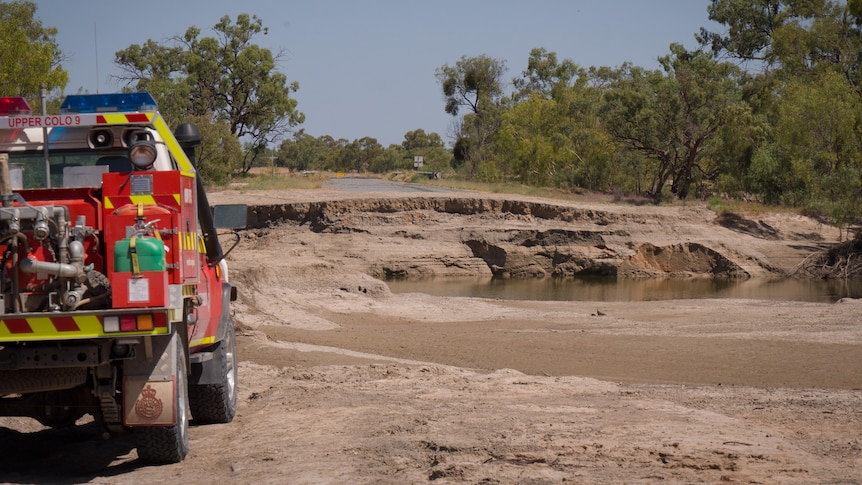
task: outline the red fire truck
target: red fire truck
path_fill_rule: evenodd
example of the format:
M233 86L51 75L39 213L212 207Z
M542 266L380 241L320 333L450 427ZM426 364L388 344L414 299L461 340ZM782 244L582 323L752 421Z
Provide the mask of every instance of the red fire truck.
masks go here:
M194 149L202 139L193 124L181 125L172 133L148 93L67 96L58 115L34 116L24 98L0 98L0 375L0 416L29 416L50 427L72 426L88 413L97 421L104 437L129 429L135 433L140 460L157 463L178 463L187 455L189 419L197 423L228 423L235 417L237 399L236 343L229 305L236 298L217 231L218 209L214 215L194 166ZM235 227L244 225L245 207L226 207Z

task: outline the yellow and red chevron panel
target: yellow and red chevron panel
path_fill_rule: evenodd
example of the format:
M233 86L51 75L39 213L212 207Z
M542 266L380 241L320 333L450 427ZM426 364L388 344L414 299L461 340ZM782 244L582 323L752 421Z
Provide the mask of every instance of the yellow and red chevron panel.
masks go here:
M102 125L107 124L113 125L131 123L150 124L156 114L153 112L141 112L139 113L105 113L96 115L96 124Z
M168 321L166 312L155 312L138 314L86 315L30 316L8 316L0 317L0 341L30 341L64 339L76 339L115 336L120 335L151 335L168 333Z
M166 194L162 195L147 195L125 196L117 195L108 197L104 197L104 209L110 210L127 205L132 205L137 206L139 202L148 205L161 205L171 207L180 207L181 201L180 194Z

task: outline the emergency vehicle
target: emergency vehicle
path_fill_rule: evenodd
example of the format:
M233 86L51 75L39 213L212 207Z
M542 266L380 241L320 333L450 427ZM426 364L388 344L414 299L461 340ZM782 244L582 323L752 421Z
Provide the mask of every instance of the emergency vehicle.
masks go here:
M188 423L227 423L234 418L237 402L237 365L235 336L229 305L236 298L221 245L214 215L194 166L194 148L202 140L194 125L183 124L172 133L149 93L68 95L58 115L34 115L24 98L0 98L0 368L0 416L28 416L49 427L71 426L88 413L97 421L104 437L132 429L141 461L170 464L183 460L188 451ZM243 226L244 205L225 209L236 218L232 227Z

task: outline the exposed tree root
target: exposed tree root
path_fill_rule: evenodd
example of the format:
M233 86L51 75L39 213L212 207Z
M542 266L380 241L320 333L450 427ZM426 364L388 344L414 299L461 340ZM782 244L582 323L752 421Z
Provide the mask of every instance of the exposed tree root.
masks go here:
M826 250L812 254L799 264L792 273L795 276L823 278L862 278L862 233L857 233L854 238L837 244Z

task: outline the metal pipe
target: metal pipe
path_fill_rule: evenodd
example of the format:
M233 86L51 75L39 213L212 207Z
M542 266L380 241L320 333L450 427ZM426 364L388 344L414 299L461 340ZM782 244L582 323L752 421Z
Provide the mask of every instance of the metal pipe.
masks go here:
M43 149L45 166L46 188L51 188L51 172L48 145L48 140L47 127L43 126L42 130L43 132ZM47 115L46 108L46 103L47 89L44 83L40 85L41 111L43 117Z
M77 279L80 276L85 276L82 269L75 265L64 263L58 263L38 261L31 258L22 259L19 266L21 271L27 273L42 273L65 278L73 278Z
M13 205L13 195L11 181L11 175L9 169L9 158L8 153L0 153L0 199L3 207L9 207Z
M14 304L14 313L21 313L23 307L23 303L21 297L19 275L19 256L18 252L19 240L23 240L25 248L29 253L29 243L26 236L20 232L11 236L12 265L13 270L12 283L12 292Z

